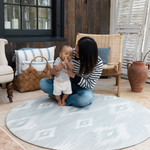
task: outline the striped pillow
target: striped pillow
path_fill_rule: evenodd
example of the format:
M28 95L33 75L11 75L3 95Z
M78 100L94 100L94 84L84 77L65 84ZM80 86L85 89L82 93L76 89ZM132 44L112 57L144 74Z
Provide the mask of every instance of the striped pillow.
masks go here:
M42 62L32 62L31 66L32 64L32 68L33 67L40 73L43 71L46 65L46 61ZM22 61L21 73L25 71L27 69L28 69L31 62L32 61ZM47 62L50 64L51 68L53 68L53 64L54 60L51 60Z
M48 61L50 60L54 60L55 48L57 47L55 46L47 48L30 48L26 49L28 48L17 50L15 50L16 60L16 74L14 75L18 75L17 76L21 74L22 73L21 68L22 70L22 62L25 61L31 61L34 57L39 56L44 56ZM37 58L33 61L36 62L43 62L46 60L43 58L39 58L41 57Z

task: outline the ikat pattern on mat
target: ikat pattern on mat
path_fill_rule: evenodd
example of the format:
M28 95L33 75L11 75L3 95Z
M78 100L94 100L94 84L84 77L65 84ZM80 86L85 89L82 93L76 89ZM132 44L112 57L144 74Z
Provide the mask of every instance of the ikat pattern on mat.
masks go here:
M139 143L145 140L150 137L150 111L144 107L134 102L122 98L111 96L96 94L94 94L94 99L92 104L86 107L81 108L70 106L58 106L56 101L46 96L30 100L12 109L8 114L6 118L6 124L10 131L15 135L21 139L32 144L43 147L47 148L51 148L61 150L110 150L122 148L134 145Z

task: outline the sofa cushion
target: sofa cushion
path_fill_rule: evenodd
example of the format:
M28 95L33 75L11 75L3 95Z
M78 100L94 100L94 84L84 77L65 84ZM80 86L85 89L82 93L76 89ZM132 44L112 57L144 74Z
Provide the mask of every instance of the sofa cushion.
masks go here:
M9 66L0 66L0 83L4 83L11 82L13 80L14 76L13 69Z
M13 73L13 69L9 66L0 66L0 76L4 75L11 74Z

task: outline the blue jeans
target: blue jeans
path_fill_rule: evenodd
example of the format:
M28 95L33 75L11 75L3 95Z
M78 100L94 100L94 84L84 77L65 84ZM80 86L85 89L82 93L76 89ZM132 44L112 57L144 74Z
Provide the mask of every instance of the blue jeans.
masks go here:
M66 100L66 106L72 106L83 107L91 104L93 100L94 96L92 90L93 89L90 89L82 88L75 83L71 81L72 89L73 94L68 96L68 98ZM53 79L44 78L40 80L40 86L41 90L42 90L46 93L47 93L52 96L55 97L55 95L53 95ZM62 98L62 95L61 96Z

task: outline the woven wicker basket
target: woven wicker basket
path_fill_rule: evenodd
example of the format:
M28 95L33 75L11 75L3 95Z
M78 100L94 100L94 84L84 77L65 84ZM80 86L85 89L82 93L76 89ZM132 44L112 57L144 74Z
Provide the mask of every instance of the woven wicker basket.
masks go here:
M24 92L31 91L40 89L39 84L40 80L43 78L51 78L51 67L46 58L42 56L36 56L31 62L28 69L25 70L19 77L15 77L13 81L14 87L14 89L19 90L17 91ZM39 73L35 68L31 66L32 62L38 57L41 57L45 59L47 64L46 65L46 66L42 72L43 73Z

